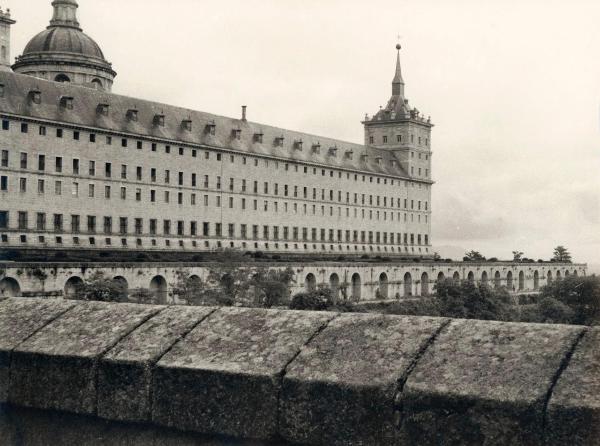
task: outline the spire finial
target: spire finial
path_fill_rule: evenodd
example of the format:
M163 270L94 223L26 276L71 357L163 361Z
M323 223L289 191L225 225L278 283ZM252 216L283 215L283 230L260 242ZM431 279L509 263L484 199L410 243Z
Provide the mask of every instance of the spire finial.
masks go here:
M404 97L404 82L402 76L401 69L400 54L401 46L399 40L396 46L397 52L397 61L395 75L392 83L393 87L393 93L392 91L393 96L399 96ZM400 36L397 37L400 39Z

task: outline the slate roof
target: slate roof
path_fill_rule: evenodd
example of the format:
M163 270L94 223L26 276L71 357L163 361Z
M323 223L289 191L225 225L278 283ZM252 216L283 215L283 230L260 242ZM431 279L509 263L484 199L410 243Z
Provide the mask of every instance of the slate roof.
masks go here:
M0 72L0 81L4 91L0 99L0 112L19 116L136 135L143 137L164 139L184 144L203 145L225 150L231 150L346 169L406 178L411 177L403 170L393 152L348 142L241 120L120 95L72 84L52 82L10 72ZM34 90L39 93L40 104L32 100ZM72 98L72 108L65 107L67 98ZM241 131L239 141L235 136L235 130ZM191 121L191 131L186 128L186 121ZM214 126L215 135L209 133L210 126ZM283 138L282 146L277 144L278 138ZM257 135L262 135L262 143L258 139ZM160 125L162 115L165 125ZM136 115L138 120L130 119ZM429 182L425 180L414 181Z

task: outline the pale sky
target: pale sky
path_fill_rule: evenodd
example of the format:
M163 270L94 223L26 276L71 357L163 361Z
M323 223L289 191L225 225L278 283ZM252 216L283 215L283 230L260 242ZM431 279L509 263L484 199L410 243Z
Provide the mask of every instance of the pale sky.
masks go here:
M397 36L401 35L403 74L410 103L433 119L433 131L433 245L479 250L488 257L510 258L512 250L524 251L527 257L548 259L558 243L569 247L576 261L600 264L600 1L508 0L413 1L293 0L79 0L79 18L85 32L97 41L118 74L113 92L229 116L239 117L241 105L248 105L249 120L360 143L364 142L361 118L378 110L390 98ZM52 0L3 0L18 22L13 28L13 56L20 54L26 42L49 23Z

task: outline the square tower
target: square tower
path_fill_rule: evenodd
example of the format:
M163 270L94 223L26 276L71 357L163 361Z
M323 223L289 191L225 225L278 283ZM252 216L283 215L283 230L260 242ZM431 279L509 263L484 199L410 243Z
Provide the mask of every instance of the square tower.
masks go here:
M12 20L10 14L10 8L4 12L0 7L0 70L9 71L11 70L11 58L10 54L11 42L10 35L11 37L11 26L17 22Z

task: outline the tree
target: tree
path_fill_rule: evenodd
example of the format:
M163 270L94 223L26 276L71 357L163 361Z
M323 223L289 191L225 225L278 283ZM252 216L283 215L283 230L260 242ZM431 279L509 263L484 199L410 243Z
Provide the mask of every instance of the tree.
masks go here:
M481 253L477 251L471 250L471 251L466 253L464 259L464 260L469 261L485 261L486 259Z
M553 256L553 260L557 262L565 262L570 263L572 258L568 250L568 249L561 245L557 246L554 250Z
M463 281L458 283L451 279L446 279L436 284L436 288L437 304L440 316L456 318L491 320L501 320L503 321L514 320L515 316L515 310L510 293L505 288L497 289L492 289L486 285L474 283L470 281Z
M573 312L572 316L569 320L562 322L580 325L596 325L600 324L600 278L595 276L583 277L569 276L561 280L554 281L541 289L541 299L549 298L553 299L569 307Z
M103 272L97 271L93 275L77 286L75 294L75 299L79 300L111 302L127 302L126 290L120 282L114 281L106 277Z
M513 257L513 261L515 262L519 262L523 260L523 257L524 253L520 251L512 251Z

